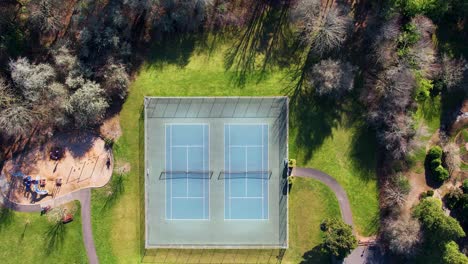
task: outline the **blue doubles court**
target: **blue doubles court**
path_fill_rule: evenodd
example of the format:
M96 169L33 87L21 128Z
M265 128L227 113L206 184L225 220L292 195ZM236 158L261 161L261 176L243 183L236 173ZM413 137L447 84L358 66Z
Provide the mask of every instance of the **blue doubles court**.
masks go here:
M166 124L166 170L162 175L166 181L166 219L176 220L179 219L187 219L198 220L209 219L209 181L211 175L209 171L209 128L207 124Z
M268 195L269 191L268 186L269 174L268 151L268 124L225 124L225 169L224 173L225 189L225 219L248 220L263 220L268 219Z

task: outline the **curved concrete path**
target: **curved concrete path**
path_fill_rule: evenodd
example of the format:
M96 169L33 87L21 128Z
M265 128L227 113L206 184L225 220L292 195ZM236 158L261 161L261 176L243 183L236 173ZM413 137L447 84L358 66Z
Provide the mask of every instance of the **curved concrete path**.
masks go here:
M291 175L297 177L301 177L312 178L318 180L328 186L335 194L337 198L343 220L346 224L350 225L354 228L351 209L349 201L345 191L341 186L334 178L327 174L321 171L315 169L309 168L301 168L297 167L292 169Z
M91 199L91 194L90 189L82 189L71 193L43 203L39 204L34 204L28 205L22 204L18 204L10 201L1 193L2 198L1 203L5 206L13 210L21 212L41 212L41 205L44 206L50 205L52 207L59 206L66 203L76 200L80 201L81 209L82 231L83 235L83 239L86 251L88 258L90 264L97 264L98 260L93 238L92 234L91 215L91 207L90 203Z

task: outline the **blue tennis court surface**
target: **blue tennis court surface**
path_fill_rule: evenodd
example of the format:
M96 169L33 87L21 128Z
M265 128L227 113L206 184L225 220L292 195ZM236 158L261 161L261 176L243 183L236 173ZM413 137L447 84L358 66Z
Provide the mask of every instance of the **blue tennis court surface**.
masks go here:
M166 219L173 219L171 220L184 219L201 220L209 218L209 167L208 124L166 124L166 171L164 171L166 183Z
M268 180L269 175L268 152L268 124L225 124L225 175L224 179L225 183L225 219L248 220L263 220L268 219Z

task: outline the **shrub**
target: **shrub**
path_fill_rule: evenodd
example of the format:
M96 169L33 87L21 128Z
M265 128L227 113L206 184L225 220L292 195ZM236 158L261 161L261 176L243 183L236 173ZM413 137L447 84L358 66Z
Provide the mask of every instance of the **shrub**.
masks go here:
M437 159L433 159L430 163L430 168L433 170L442 165L442 162L440 158L435 158Z
M431 161L435 159L441 159L442 157L442 151L441 147L437 146L434 146L430 148L427 154L428 159Z
M416 100L420 102L423 102L430 97L431 92L429 92L433 89L433 85L432 81L425 78L419 78L417 81L416 96Z
M443 167L443 166L440 165L434 169L433 173L436 180L440 182L443 182L449 179L449 174L448 170Z
M105 148L108 149L112 148L114 144L114 140L111 138L104 137L106 138L104 138Z
M432 190L428 190L428 191L421 193L420 198L420 199L424 199L430 197L432 197L434 195L434 191Z
M457 220L450 216L446 215L442 208L442 205L440 201L434 198L428 198L422 200L414 209L413 216L419 219L424 229L426 230L425 235L428 236L427 242L439 243L457 239L465 236L465 233Z
M288 163L288 167L296 167L296 159L289 159Z
M452 188L444 197L444 201L447 207L451 210L455 209L458 205L459 202L463 195L463 192L458 188Z
M340 259L344 259L351 251L357 247L357 241L355 237L352 232L352 228L340 219L333 218L329 218L322 221L321 225L321 229L325 234L323 245L325 250L330 254Z
M462 184L462 187L461 187L464 193L467 194L468 194L468 179L465 179Z
M443 0L396 0L397 4L403 9L404 13L408 16L414 16L420 14L424 14L429 15L436 18L439 18L446 13L449 9L449 1Z
M444 247L443 260L443 264L464 264L468 263L468 257L459 250L459 247L457 243L453 241L449 241L451 242L446 243Z

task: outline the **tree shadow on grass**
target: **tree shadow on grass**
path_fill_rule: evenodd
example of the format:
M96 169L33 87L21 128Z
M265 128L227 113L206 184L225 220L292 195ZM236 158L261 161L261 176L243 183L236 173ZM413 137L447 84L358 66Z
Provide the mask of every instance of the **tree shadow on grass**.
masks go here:
M331 136L333 128L337 127L341 119L339 106L333 102L314 97L313 95L308 94L304 94L296 99L291 106L291 126L297 134L296 139L296 145L305 150L304 156L305 162L311 159L315 150L320 147L325 139Z
M225 70L234 69L234 74L231 81L236 85L240 87L244 86L250 77L254 77L255 73L259 73L256 77L258 81L262 80L266 75L270 67L274 65L283 67L289 65L294 51L290 48L291 44L292 34L289 25L289 14L291 6L291 1L283 1L270 0L266 1L255 1L252 7L246 28L237 41L225 56ZM262 60L259 64L257 58L262 54Z
M65 224L61 221L60 221L56 223L52 225L51 225L45 234L46 237L45 242L46 242L45 247L45 255L49 255L56 250L63 246L63 243L65 239L66 229Z
M14 219L14 215L13 211L9 208L5 207L1 207L0 210L0 231L7 227L12 223Z
M325 252L322 245L318 245L309 251L305 252L302 257L304 259L299 263L304 264L311 264L330 263L331 259L330 255Z
M126 177L122 174L118 174L113 176L109 186L110 186L109 191L105 194L106 196L104 203L104 204L101 210L103 211L108 209L115 205L124 192L125 190L125 184L124 177Z
M376 134L375 130L361 122L357 124L354 124L355 128L352 138L350 155L352 164L361 179L367 181L376 179L377 151L377 141Z
M175 65L179 67L185 67L189 63L189 59L192 55L195 49L197 41L201 39L195 34L181 34L176 33L169 35L169 34L164 36L151 47L146 57L148 64L148 68L153 68L162 69L166 64L170 64Z

